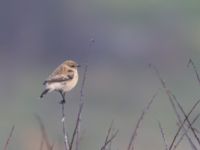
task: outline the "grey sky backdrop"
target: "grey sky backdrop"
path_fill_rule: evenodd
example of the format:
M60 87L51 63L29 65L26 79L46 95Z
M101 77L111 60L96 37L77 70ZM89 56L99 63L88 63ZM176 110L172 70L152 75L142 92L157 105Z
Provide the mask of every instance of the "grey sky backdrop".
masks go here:
M168 85L174 92L185 109L188 110L200 96L199 87L192 69L186 67L190 56L200 70L200 4L199 0L170 0L166 1L162 0L137 1L129 0L44 0L0 0L0 7L0 100L0 146L4 143L12 125L16 125L16 130L12 139L9 149L22 150L35 150L39 148L41 137L38 123L35 117L36 113L41 117L45 125L51 142L55 143L55 150L63 148L60 118L60 111L58 103L61 97L56 93L49 94L42 102L38 97L43 89L42 82L54 68L66 59L71 59L75 60L84 66L84 62L88 59L89 63L85 91L86 100L83 117L83 138L81 142L82 150L94 150L99 148L103 142L111 120L115 120L115 127L121 130L113 146L116 150L126 148L136 122L142 110L152 96L161 86L154 73L148 67L149 62L155 64L160 70ZM164 148L157 123L160 120L167 137L170 142L177 128L176 120L166 95L161 90L145 120L139 132L136 147L140 150L152 150ZM72 130L78 108L80 84L67 97L67 120L70 132ZM88 41L92 38L96 39L91 51L88 55ZM180 146L180 150L187 150L189 145L185 140ZM81 75L84 69L79 69ZM199 127L198 121L195 126Z

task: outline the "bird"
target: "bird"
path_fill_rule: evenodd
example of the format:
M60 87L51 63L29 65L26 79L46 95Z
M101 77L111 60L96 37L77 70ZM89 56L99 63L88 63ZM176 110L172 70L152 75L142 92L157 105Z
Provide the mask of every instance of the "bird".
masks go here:
M78 71L78 67L80 67L80 65L76 62L72 60L67 60L65 61L55 69L43 83L44 87L45 85L45 90L41 93L40 97L41 99L48 93L55 91L60 93L62 97L62 99L60 102L60 104L64 104L65 102L65 97L66 93L70 91L77 85L79 77Z

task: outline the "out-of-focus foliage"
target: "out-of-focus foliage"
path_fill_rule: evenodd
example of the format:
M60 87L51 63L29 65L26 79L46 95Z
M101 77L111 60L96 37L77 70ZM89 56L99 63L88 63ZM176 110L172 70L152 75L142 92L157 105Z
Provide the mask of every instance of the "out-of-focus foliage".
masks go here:
M193 59L200 70L200 4L200 0L150 0L146 1L142 0L70 0L1 0L0 5L0 92L1 97L0 104L0 146L4 143L11 126L15 124L15 132L9 149L22 150L32 150L39 149L41 135L38 123L34 116L36 114L42 117L51 142L55 142L55 149L61 149L63 145L60 121L61 116L58 103L60 99L59 95L55 93L49 94L43 101L38 98L43 88L42 82L55 67L66 59L73 59L83 65L87 57L88 42L91 37L95 38L95 43L89 56L89 65L86 83L86 102L83 117L83 131L82 150L97 149L103 143L106 132L111 120L115 119L115 127L121 129L113 148L126 149L133 128L141 111L151 97L160 86L159 82L152 71L148 67L148 63L153 63L159 68L168 85L172 89L187 112L192 105L199 97L199 86L191 69L186 68L189 57ZM156 120L160 120L168 138L171 139L176 129L176 119L165 94L161 92L147 115L137 140L136 148L142 150L147 149L151 150L163 148L162 142ZM78 109L80 83L67 97L67 122L69 126L69 131L72 131L76 113ZM179 149L188 150L187 142L183 142ZM82 68L79 73L82 74Z

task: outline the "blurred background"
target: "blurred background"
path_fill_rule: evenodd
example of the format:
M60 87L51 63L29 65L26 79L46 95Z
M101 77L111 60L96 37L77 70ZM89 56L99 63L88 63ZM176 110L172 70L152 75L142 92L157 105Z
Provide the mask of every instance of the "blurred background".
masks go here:
M61 97L56 93L51 93L42 100L38 98L44 87L42 83L51 71L66 59L72 59L84 66L87 59L89 64L85 89L85 106L83 112L81 150L93 150L98 149L103 145L107 130L113 119L115 128L120 130L118 136L113 144L113 149L126 149L132 133L141 112L153 95L161 86L153 71L148 66L149 62L156 65L159 69L168 86L175 94L187 113L200 96L200 88L192 68L186 68L189 58L193 59L199 71L200 68L200 0L167 0L150 0L146 1L140 0L56 0L1 0L0 5L0 99L0 145L3 147L12 125L16 126L9 149L22 150L38 150L42 138L39 124L36 115L40 116L45 126L50 142L55 144L55 150L63 149L63 143L60 107L58 103ZM168 143L170 143L177 129L175 116L165 93L161 90L156 98L141 127L138 131L136 142L136 149L143 150L152 150L164 148L157 121L161 121ZM67 95L66 113L69 134L71 135L79 105L80 91L80 81L77 87ZM96 39L89 54L88 52L88 43L91 38ZM179 149L186 150L190 148L186 140L180 145ZM195 127L199 127L200 122L196 121ZM78 71L83 75L83 67Z

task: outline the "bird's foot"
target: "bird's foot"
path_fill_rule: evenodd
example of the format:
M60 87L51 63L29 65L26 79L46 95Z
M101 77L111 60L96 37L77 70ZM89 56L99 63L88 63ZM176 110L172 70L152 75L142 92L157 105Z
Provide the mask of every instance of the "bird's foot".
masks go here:
M66 102L64 99L60 101L59 104L65 104Z

